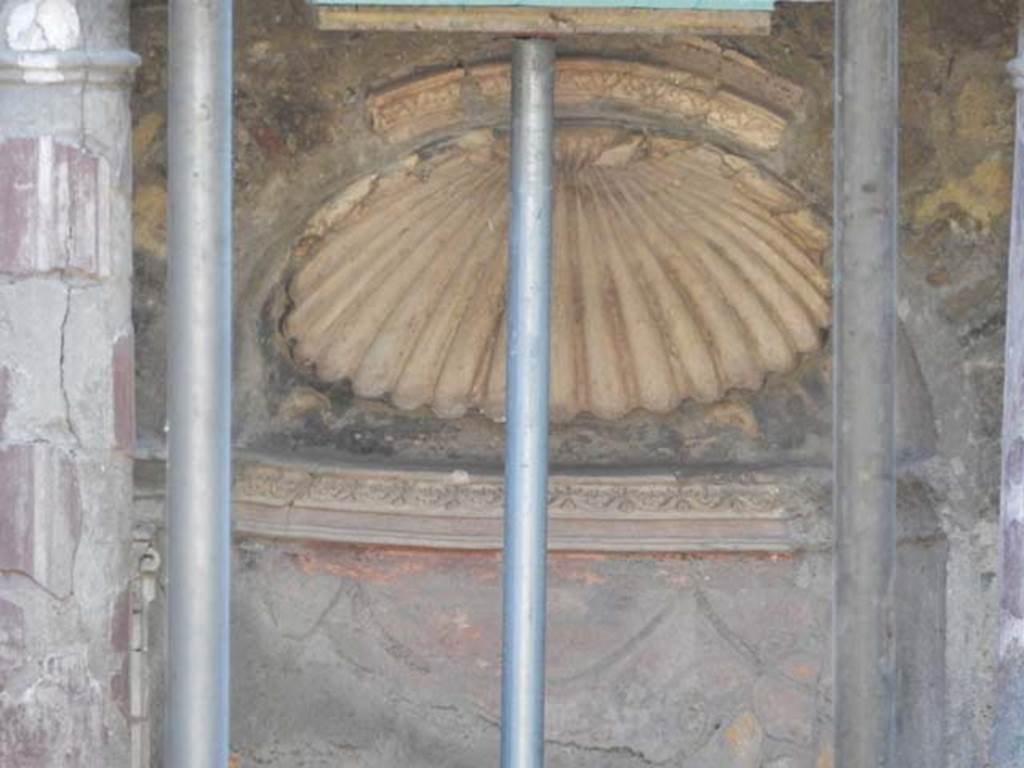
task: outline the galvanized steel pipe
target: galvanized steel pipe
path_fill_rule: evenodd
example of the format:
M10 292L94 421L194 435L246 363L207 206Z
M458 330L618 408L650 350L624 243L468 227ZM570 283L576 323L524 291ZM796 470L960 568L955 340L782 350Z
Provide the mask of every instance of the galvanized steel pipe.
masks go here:
M506 481L501 736L501 768L539 768L543 765L548 429L554 103L554 41L531 39L516 41L512 69L512 103L509 239L509 277L507 299L508 358L507 371Z
M1014 176L1012 194L1011 225L1007 280L1004 401L1002 435L1001 533L999 546L1000 602L1000 620L993 739L990 757L994 768L1015 768L1024 764L1024 396L1024 240L1024 1L1018 9L1018 57L1009 66L1017 92Z
M170 768L224 768L228 760L229 665L230 462L231 356L231 181L232 0L171 0L169 10L168 202L168 295L169 319L167 523L168 531L168 650L165 764Z
M835 699L835 763L838 768L880 768L892 765L894 664L893 569L895 554L895 486L893 474L896 304L898 242L898 0L847 0L836 3L835 88L834 357L834 485L835 537L833 622Z

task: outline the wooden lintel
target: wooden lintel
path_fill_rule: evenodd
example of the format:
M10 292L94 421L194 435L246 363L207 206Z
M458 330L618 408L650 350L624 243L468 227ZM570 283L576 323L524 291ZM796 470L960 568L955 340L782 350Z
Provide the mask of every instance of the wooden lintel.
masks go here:
M726 35L764 35L770 32L771 13L766 11L727 11L583 8L523 7L476 7L444 6L424 7L378 6L317 6L312 10L315 27L327 31L400 31L471 32L513 35L559 36L585 34Z

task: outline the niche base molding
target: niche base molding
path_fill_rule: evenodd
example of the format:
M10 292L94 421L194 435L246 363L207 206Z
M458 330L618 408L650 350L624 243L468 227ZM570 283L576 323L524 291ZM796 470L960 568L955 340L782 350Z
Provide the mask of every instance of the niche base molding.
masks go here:
M549 483L549 549L553 551L667 553L708 552L748 552L785 553L814 546L822 508L828 504L827 483L812 470L710 472L691 477L664 472L555 473ZM265 455L247 454L236 457L233 493L233 528L238 535L367 545L466 550L500 550L502 542L503 476L495 471L405 469L352 465L318 466L293 463ZM137 501L142 517L163 516L163 461L139 461L136 470Z

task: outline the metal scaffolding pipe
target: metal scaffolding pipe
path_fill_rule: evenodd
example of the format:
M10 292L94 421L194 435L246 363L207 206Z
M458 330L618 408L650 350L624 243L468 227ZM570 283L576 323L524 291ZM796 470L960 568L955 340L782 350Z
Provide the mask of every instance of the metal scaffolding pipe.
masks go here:
M837 768L879 768L892 765L893 693L894 684L893 591L895 484L893 474L896 301L898 239L898 0L848 0L836 4L834 194L834 505L835 519L833 632L835 748Z
M501 768L543 768L548 436L554 91L554 41L531 39L516 41L512 69L509 247L506 464L501 742Z
M228 760L229 656L231 324L231 111L232 0L171 0L169 11L168 200L168 288L169 320L167 525L168 531L168 663L165 764L170 768L224 768Z
M1015 768L1024 764L1024 396L1024 232L1024 2L1021 2L1018 25L1018 57L1008 65L1017 91L1014 177L1012 196L1010 244L1007 278L1004 402L1002 433L1002 471L999 557L1000 585L1000 620L994 725L991 758L994 768Z

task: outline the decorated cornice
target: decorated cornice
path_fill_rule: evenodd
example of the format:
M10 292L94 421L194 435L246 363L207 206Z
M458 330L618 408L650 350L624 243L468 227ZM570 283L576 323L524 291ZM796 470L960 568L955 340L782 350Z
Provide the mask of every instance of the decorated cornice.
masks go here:
M799 87L760 68L754 62L706 43L689 41L681 46L683 68L612 59L566 57L558 61L556 75L556 111L560 118L622 113L634 120L647 114L660 124L674 123L681 127L702 129L756 152L776 149L803 96ZM436 72L382 88L369 96L367 106L372 129L390 142L403 142L420 137L464 129L468 118L483 123L505 119L510 101L510 71L508 62L488 62Z
M557 551L630 552L784 552L813 545L821 510L828 500L822 480L803 472L711 472L695 477L684 477L665 472L635 473L555 473L549 487L549 547ZM409 547L480 550L501 548L503 509L503 480L500 473L351 466L315 467L284 463L265 457L252 456L236 460L233 493L233 514L235 533L252 536ZM137 483L140 497L162 498L162 484Z

